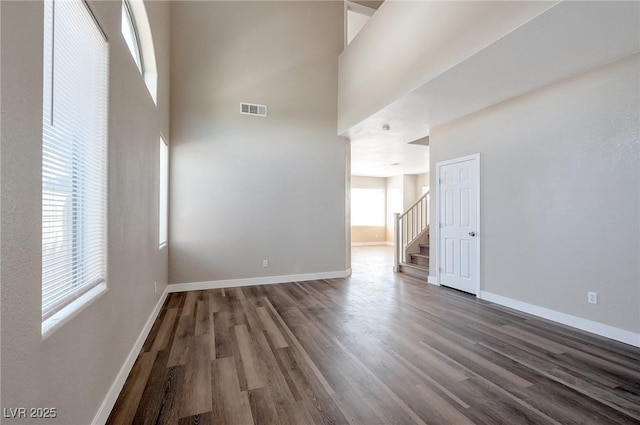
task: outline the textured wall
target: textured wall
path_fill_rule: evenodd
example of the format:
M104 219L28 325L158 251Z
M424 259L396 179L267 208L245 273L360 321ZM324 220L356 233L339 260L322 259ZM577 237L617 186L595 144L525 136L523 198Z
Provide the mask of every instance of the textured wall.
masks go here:
M640 331L640 119L639 55L635 55L600 68L565 80L433 129L430 138L431 169L435 170L436 162L476 153L481 153L481 284L484 291L635 332ZM587 304L587 291L597 291L598 305ZM435 232L432 232L431 248L436 247ZM436 175L431 174L431 187L435 188ZM430 270L436 270L433 256ZM432 217L436 211L432 202Z
M180 283L347 270L345 203L345 170L347 158L344 140L336 136L337 60L343 45L343 5L338 2L196 2L172 3L172 101L170 283ZM248 102L268 105L268 118L239 114L239 102ZM263 259L269 260L270 268L263 268Z
M166 285L167 275L167 252L158 250L157 222L158 210L158 143L160 130L168 133L168 90L169 6L162 2L149 2L147 9L153 32L159 72L159 106L155 106L120 34L121 3L117 2L90 2L99 22L109 38L110 54L109 133L109 248L108 291L44 341L41 337L41 187L42 60L43 6L41 2L4 2L0 3L2 64L1 68L1 230L1 330L2 336L1 373L2 407L56 407L59 417L45 421L52 424L89 424L92 420ZM154 293L154 282L158 282L158 293ZM1 423L13 423L6 418Z

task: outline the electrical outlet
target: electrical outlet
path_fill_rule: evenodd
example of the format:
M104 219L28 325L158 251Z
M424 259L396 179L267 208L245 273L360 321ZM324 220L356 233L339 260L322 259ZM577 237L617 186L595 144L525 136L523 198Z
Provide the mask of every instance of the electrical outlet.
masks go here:
M267 259L263 260L263 268L268 268L269 266L269 260L265 260Z
M154 282L154 293L157 293L157 282Z
M597 304L597 293L595 292L588 292L588 303L593 304Z

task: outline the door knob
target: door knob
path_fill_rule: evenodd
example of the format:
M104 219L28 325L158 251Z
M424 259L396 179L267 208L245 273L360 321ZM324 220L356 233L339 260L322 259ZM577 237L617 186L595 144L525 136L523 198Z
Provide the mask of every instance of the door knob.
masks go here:
M476 233L472 231L473 232L469 232L469 236L474 237L476 236Z

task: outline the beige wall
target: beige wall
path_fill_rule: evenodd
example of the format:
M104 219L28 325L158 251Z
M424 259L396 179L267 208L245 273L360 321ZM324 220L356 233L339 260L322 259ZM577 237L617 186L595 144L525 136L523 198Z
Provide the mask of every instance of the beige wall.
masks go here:
M171 283L180 283L323 272L344 271L349 267L345 243L347 229L345 221L345 171L347 156L344 140L336 136L337 81L337 60L343 45L343 4L339 2L207 2L172 2L172 110L170 256ZM241 101L268 105L268 118L239 115ZM268 269L263 268L263 258L271 261Z
M403 175L403 211L405 211L413 205L417 199L415 195L416 195L416 191L417 185L416 175Z
M554 5L557 2L531 1L503 2L497 1L459 2L453 1L385 1L340 57L339 86L338 131L342 133L396 100L448 70Z
M404 211L398 211L394 209L393 200L394 192L399 194L401 204L402 204L403 188L403 176L394 176L386 178L387 190L387 221L386 238L387 242L394 242L394 213L398 212L401 213Z
M386 226L351 226L351 240L352 244L356 245L361 244L370 244L377 243L384 244L386 241Z
M148 2L147 6L155 43L159 75L159 107L155 106L120 34L121 3L117 2L90 2L110 42L109 143L109 241L108 292L43 341L41 337L41 182L42 60L43 6L41 2L0 2L2 62L1 67L1 219L2 238L0 247L2 288L1 329L1 377L2 407L57 407L57 418L46 420L48 424L90 424L166 285L166 251L158 251L158 145L160 129L168 133L168 34L169 8L164 2ZM158 282L158 293L154 293L154 282ZM14 423L4 418L3 423Z
M386 190L386 183L387 179L383 177L373 177L355 176L351 176L351 188L381 189Z
M415 197L416 195L416 200L420 198L422 195L422 187L425 186L430 186L429 177L429 173L422 173L424 174L420 174L416 175L416 190Z
M563 81L442 126L432 129L430 139L430 166L433 171L437 162L479 152L481 156L481 284L484 291L598 322L636 333L640 331L640 209L639 205L640 185L640 117L639 55L634 56ZM598 292L598 305L587 304L587 290ZM436 175L431 175L431 187L435 188ZM433 231L431 245L437 245ZM434 262L429 269L437 270Z

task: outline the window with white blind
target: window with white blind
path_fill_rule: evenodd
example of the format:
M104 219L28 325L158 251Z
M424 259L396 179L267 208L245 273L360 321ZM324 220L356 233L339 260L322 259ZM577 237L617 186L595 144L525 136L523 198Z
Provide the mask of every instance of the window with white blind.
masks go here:
M161 136L159 147L159 168L160 172L159 179L159 243L160 247L164 246L167 242L168 218L168 183L169 163L168 159L169 151L168 146L165 140Z
M107 169L108 43L87 4L83 0L45 1L44 48L42 178L42 331L44 337L62 323L106 290L107 254Z

